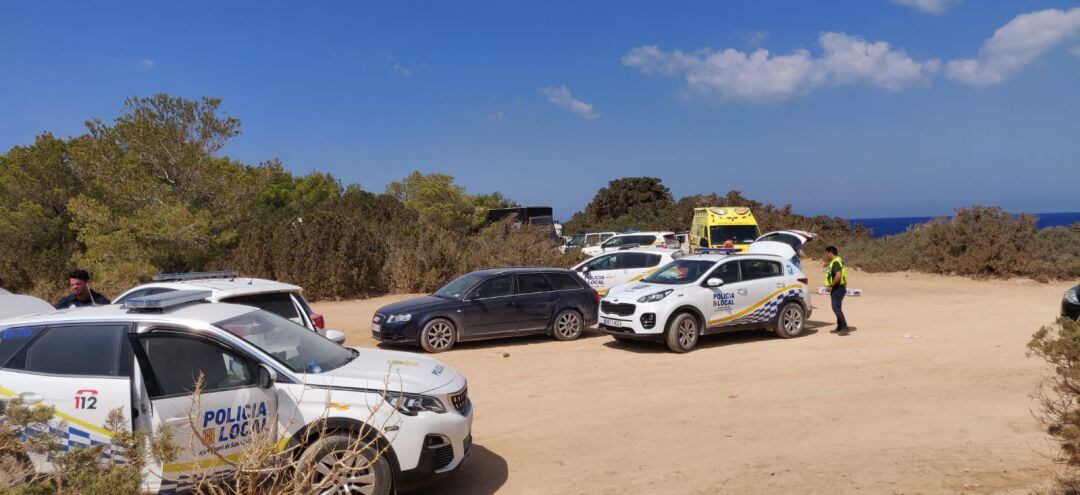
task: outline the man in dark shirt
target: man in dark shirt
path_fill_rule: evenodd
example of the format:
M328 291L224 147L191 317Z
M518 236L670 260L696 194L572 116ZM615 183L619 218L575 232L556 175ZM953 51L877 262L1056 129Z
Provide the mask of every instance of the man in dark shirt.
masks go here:
M54 306L58 309L64 309L76 307L106 305L110 304L109 299L93 290L89 286L90 280L90 276L87 271L80 269L76 269L69 273L69 277L70 294L60 299Z
M832 309L837 319L837 328L831 331L833 333L838 333L845 336L850 330L842 310L842 303L846 293L847 278L846 273L846 269L836 247L829 245L826 249L826 257L829 261L827 266L826 275L826 285L830 293Z

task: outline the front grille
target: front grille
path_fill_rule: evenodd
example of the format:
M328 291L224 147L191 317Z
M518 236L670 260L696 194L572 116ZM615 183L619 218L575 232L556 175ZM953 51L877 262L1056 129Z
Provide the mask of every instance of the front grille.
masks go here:
M454 453L452 445L446 444L436 448L434 455L434 469L439 470L448 466L454 460Z
M451 396L451 401L456 410L464 415L466 413L468 405L468 392L467 388L458 393Z
M605 313L614 314L622 316L629 316L634 314L636 308L634 304L622 303L612 303L608 301L603 301L601 305L601 310Z
M378 324L382 322L384 318L384 316L379 314L375 314L372 322Z

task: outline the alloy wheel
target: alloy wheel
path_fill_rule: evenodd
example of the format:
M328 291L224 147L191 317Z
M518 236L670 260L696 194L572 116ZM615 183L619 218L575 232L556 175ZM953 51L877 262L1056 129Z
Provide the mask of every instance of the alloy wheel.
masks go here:
M803 320L802 312L796 306L792 305L785 310L782 316L782 322L784 330L788 335L796 335L802 330Z
M355 494L370 495L375 493L377 478L372 466L372 461L359 453L352 454L349 459L343 459L345 454L341 452L331 452L320 459L314 467L318 475L314 481L314 486L320 489L319 495L348 495ZM328 476L334 478L327 487L325 483Z
M430 347L437 350L443 350L449 347L453 339L453 330L449 323L440 321L433 324L428 330L426 339Z
M559 316L556 322L556 332L562 337L568 339L575 337L580 332L581 324L580 318L576 313L570 312L566 312Z

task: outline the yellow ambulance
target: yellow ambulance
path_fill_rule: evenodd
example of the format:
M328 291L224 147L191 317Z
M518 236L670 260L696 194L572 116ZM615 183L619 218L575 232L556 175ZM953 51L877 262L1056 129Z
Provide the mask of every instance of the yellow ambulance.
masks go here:
M714 252L714 250L734 250L734 252L746 252L749 244L753 242L759 235L758 225L750 209L746 207L695 207L689 241L692 252Z

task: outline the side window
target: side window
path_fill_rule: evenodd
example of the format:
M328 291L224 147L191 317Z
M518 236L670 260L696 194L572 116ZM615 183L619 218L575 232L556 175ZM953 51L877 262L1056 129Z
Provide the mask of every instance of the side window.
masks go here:
M138 339L151 376L146 377L147 383L153 385L150 394L152 398L190 393L194 389L197 380L201 374L203 378L203 392L207 392L254 385L255 375L252 364L217 345L205 340L182 336L152 335Z
M40 333L43 327L13 327L0 330L0 366L6 365L11 358L21 351L24 347Z
M517 276L518 280L518 294L524 294L552 291L553 290L551 286L543 275L539 273L533 274L521 274Z
M127 376L130 372L130 356L126 336L129 325L82 325L48 327L42 335L15 355L8 364L9 368L41 373L88 376Z
M646 235L641 237L639 244L644 246L651 245L659 241L658 237L654 235Z
M546 276L551 284L554 288L554 290L573 290L582 288L582 286L573 275L565 273L548 273Z
M613 254L601 256L592 260L585 265L587 267L592 271L601 270L610 270L616 268L617 255Z
M643 268L648 266L648 255L644 253L623 253L618 264L618 268L627 269Z
M476 297L481 298L489 298L513 295L513 278L508 275L494 277L487 280L480 285L476 292Z
M604 247L617 247L622 245L626 239L626 237L613 237L604 243Z
M743 280L752 280L773 277L781 276L782 272L781 266L779 262L763 260L740 260Z
M723 264L716 268L710 277L715 278L720 278L726 284L736 283L740 281L739 264L738 262L732 261Z
M222 299L221 302L251 306L268 311L284 318L295 320L302 319L289 293L283 292L271 293L240 296Z
M652 254L648 254L646 262L644 267L655 267L660 264L662 258L660 255Z

